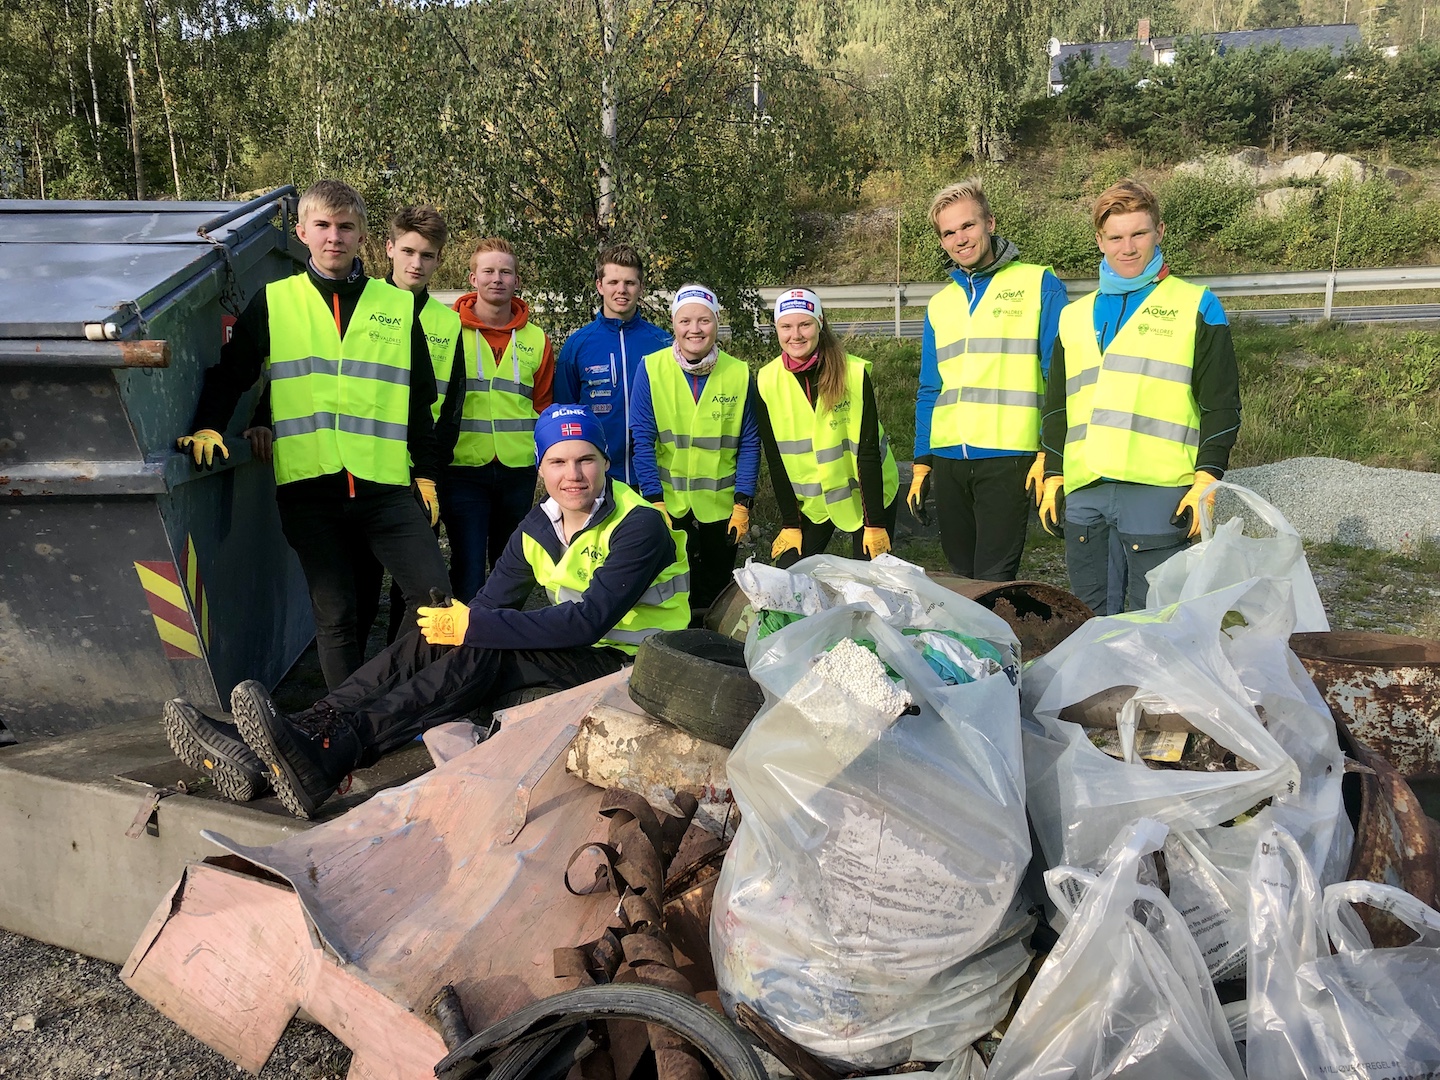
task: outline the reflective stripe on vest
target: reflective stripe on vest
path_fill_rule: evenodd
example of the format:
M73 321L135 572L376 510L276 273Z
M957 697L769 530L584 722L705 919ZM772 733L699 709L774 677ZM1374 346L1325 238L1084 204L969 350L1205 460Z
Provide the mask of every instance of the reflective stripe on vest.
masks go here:
M546 335L538 326L530 323L511 332L510 342L498 361L480 329L467 328L462 333L466 370L466 397L452 464L471 466L485 465L497 459L506 466L521 467L535 464L533 433L538 416L533 405L535 376L544 358Z
M522 550L538 582L554 603L583 602L583 594L608 555L612 535L622 520L636 510L655 512L639 494L617 480L610 487L616 505L600 523L577 534L557 564L541 544L527 533L522 533ZM676 549L676 559L663 570L620 621L595 643L595 647L612 647L633 655L641 641L659 631L687 628L690 619L689 596L690 580L684 534L671 530Z
M1044 388L1039 359L1039 333L1043 276L1048 267L1013 262L995 273L972 314L966 293L954 280L929 301L928 315L934 335L941 385L931 417L931 447L966 445L996 450L1035 451L1039 446L1040 411Z
M680 367L670 347L646 355L645 362L657 430L656 457L667 511L674 517L691 511L700 523L727 520L733 511L741 425L750 378L747 364L721 350L697 402L689 378Z
M461 337L462 327L458 313L429 296L425 305L421 310L420 321L426 337L437 389L437 396L432 408L432 418L438 421L453 369L457 343Z
M847 356L846 396L832 408L812 407L798 379L784 367L783 357L768 363L757 375L757 387L766 406L789 480L804 515L814 523L829 519L837 528L851 533L865 524L857 460L863 411L863 381L870 364L859 357ZM882 506L888 507L898 493L898 471L882 424L879 431L882 460Z
M1102 356L1094 328L1095 292L1063 309L1059 334L1065 352L1067 429L1064 457L1064 487L1070 493L1101 478L1159 486L1178 487L1192 484L1199 441L1199 413L1192 386L1196 325L1204 288L1169 275L1158 283L1143 305L1119 329Z
M410 481L408 443L411 343L414 315L414 295L377 279L368 279L341 340L334 312L303 273L265 286L271 346L267 363L275 437L274 462L276 482L282 484L343 471L376 483L408 485Z

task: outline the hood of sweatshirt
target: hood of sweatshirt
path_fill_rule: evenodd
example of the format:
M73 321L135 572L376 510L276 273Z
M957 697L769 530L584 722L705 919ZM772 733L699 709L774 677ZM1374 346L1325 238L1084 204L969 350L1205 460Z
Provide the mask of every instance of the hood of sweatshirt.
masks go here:
M474 303L478 293L472 291L459 297L452 307L460 316L463 328L474 329L506 331L517 330L528 324L529 310L527 302L518 296L512 297L510 320L502 326L490 326L479 321L474 314Z

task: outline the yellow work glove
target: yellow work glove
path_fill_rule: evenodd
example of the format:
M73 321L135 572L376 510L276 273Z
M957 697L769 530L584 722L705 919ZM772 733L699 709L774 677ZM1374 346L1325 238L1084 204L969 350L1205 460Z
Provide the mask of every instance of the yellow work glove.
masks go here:
M731 516L729 520L728 529L731 542L737 545L747 538L750 527L750 513L749 508L737 503L733 507Z
M667 510L666 505L663 500L651 502L651 505L661 513L667 528L673 528L672 522Z
M428 514L429 523L432 528L439 522L440 512L440 505L435 481L425 478L415 478L415 485L419 493L424 511Z
M786 552L793 549L798 553L802 551L803 538L801 530L797 528L782 528L772 547L772 560L777 560Z
M928 495L930 483L929 478L931 467L923 464L915 464L913 468L913 477L907 496L907 503L912 514L922 525L929 525L929 515L923 506Z
M189 450L193 458L195 468L213 469L215 451L219 451L223 458L228 460L229 452L220 433L212 429L201 429L193 434L181 436L177 440L177 446L181 451Z
M1213 509L1215 493L1204 494L1206 488L1215 483L1219 478L1204 470L1196 470L1192 486L1179 502L1175 515L1171 518L1171 524L1180 527L1186 526L1188 517L1188 529L1187 538L1193 539L1201 533L1200 504L1202 496L1206 510Z
M882 554L890 552L891 544L888 531L881 527L873 527L865 526L862 543L865 554L872 560Z
M470 608L465 605L452 603L441 607L418 607L417 612L417 624L427 642L433 645L458 645L463 644L470 617Z
M1063 486L1063 476L1057 475L1043 478L1039 511L1040 523L1047 533L1053 536L1061 535L1058 531L1060 524L1058 502Z
M1025 491L1034 498L1037 509L1041 504L1044 492L1043 488L1044 480L1045 454L1042 450L1036 453L1034 462L1027 474L1025 482Z

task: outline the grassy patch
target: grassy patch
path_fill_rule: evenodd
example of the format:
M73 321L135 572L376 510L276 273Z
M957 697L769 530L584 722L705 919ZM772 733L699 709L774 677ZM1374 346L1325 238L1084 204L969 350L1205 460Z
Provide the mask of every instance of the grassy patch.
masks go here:
M1332 456L1371 465L1435 471L1440 464L1436 443L1436 424L1440 417L1440 337L1433 333L1372 327L1320 326L1267 327L1246 323L1236 327L1234 337L1239 365L1244 413L1240 435L1231 462L1234 466L1261 464L1299 456Z
M1440 544L1428 539L1411 555L1330 543L1306 544L1307 558L1332 625L1339 628L1440 638L1440 588L1436 585L1440 569Z

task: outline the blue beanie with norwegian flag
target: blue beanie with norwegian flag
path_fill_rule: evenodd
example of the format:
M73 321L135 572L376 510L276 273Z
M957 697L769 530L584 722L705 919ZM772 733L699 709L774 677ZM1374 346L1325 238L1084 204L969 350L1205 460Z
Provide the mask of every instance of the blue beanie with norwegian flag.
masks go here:
M573 440L589 441L609 459L604 430L599 420L585 405L555 405L546 408L537 419L534 434L538 461L543 459L548 450L558 442Z

